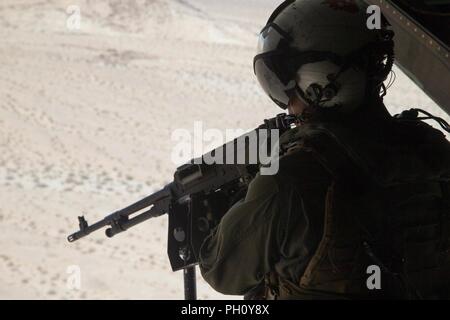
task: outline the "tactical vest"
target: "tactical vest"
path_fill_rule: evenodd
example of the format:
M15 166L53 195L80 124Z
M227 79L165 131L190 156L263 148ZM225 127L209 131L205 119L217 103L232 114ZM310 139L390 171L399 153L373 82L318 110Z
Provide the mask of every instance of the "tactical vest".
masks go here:
M421 122L406 124L390 123L390 128L401 128L397 131L393 130L390 134L409 132L407 137L391 137L387 134L376 135L364 140L359 133L332 123L304 125L287 133L285 149L297 149L310 151L333 178L326 197L324 226L322 239L299 282L295 284L287 279L281 279L272 273L266 277L266 298L293 299L368 299L372 298L391 299L417 299L450 298L450 144L440 132Z

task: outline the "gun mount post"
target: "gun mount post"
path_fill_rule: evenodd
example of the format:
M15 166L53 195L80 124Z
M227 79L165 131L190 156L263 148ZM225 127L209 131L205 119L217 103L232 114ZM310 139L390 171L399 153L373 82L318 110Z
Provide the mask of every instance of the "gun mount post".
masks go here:
M196 266L194 265L183 269L184 284L184 288L185 300L197 300L196 276Z

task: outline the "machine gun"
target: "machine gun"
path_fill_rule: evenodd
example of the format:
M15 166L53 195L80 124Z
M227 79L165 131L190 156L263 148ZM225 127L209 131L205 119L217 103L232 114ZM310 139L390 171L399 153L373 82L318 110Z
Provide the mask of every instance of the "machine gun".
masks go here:
M196 299L195 266L198 262L199 250L203 241L217 225L223 216L233 204L245 196L249 184L260 169L261 162L259 157L251 159L251 148L255 148L255 143L251 144L251 139L256 137L256 155L260 155L261 148L267 148L268 153L272 151L272 146L278 143L278 136L290 128L298 119L294 116L279 113L275 118L269 119L256 129L237 138L211 151L199 158L193 159L176 170L173 181L160 190L129 206L113 213L90 226L83 216L78 217L80 230L68 236L68 241L73 242L107 226L105 233L107 237L111 237L147 220L165 214L169 214L168 239L168 255L173 272L184 269L185 299ZM213 158L225 160L210 164L204 160ZM272 133L274 129L277 133L274 142Z

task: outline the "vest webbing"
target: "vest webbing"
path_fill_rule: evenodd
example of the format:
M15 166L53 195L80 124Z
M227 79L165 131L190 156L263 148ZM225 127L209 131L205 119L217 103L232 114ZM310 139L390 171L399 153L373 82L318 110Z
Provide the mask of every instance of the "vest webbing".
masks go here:
M302 299L313 298L450 298L450 204L449 183L447 179L440 180L434 175L421 175L415 179L407 178L382 181L373 176L354 154L354 150L349 150L335 135L317 128L302 131L301 138L301 146L307 148L333 177L333 181L328 190L326 200L323 236L298 285L280 278L280 298L298 297ZM369 290L367 283L369 276L367 267L377 265L381 271L381 290Z

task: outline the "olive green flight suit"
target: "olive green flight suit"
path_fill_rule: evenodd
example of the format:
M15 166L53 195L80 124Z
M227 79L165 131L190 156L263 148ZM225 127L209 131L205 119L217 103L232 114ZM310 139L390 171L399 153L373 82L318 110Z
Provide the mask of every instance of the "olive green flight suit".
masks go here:
M378 190L389 190L407 198L430 187L433 191L440 180L450 181L450 145L442 133L421 122L401 123L391 119L384 122L359 125L340 119L339 122L314 123L298 127L287 132L280 140L281 145L290 145L289 152L280 157L279 172L272 176L257 175L251 183L246 197L231 208L211 235L205 239L200 251L200 268L203 278L216 290L224 294L244 295L267 280L269 274L275 274L284 289L284 298L311 299L366 297L364 293L359 296L361 287L365 286L363 275L353 276L366 264L379 262L368 244L363 239L362 228L356 228L352 217L337 223L339 230L329 230L329 222L341 213L327 214L327 197L330 193L330 187L338 180L341 185L349 185L349 195L358 194L358 189L369 190L355 202L369 211L376 211L380 207L377 202L387 203L394 209L393 199L381 199ZM362 217L363 223L373 223L374 230L366 231L377 233L386 214L375 212ZM443 281L450 281L450 253L444 259L445 266L435 276L448 275ZM385 251L391 244L378 248L379 242L374 241L373 245L377 253ZM345 258L340 258L351 254L351 262L347 271ZM426 187L416 186L415 181L425 181ZM429 226L417 221L419 230ZM440 235L450 231L440 226ZM379 188L365 187L366 182ZM402 195L405 189L412 190L409 194ZM336 241L329 242L335 235L340 238ZM355 238L358 246L351 246ZM434 250L432 245L423 250ZM347 203L352 203L351 197L346 199ZM334 278L328 275L333 273L338 275ZM408 269L415 270L413 266L408 265ZM383 297L390 297L391 291ZM332 250L336 257L329 255ZM418 240L411 236L412 241Z

